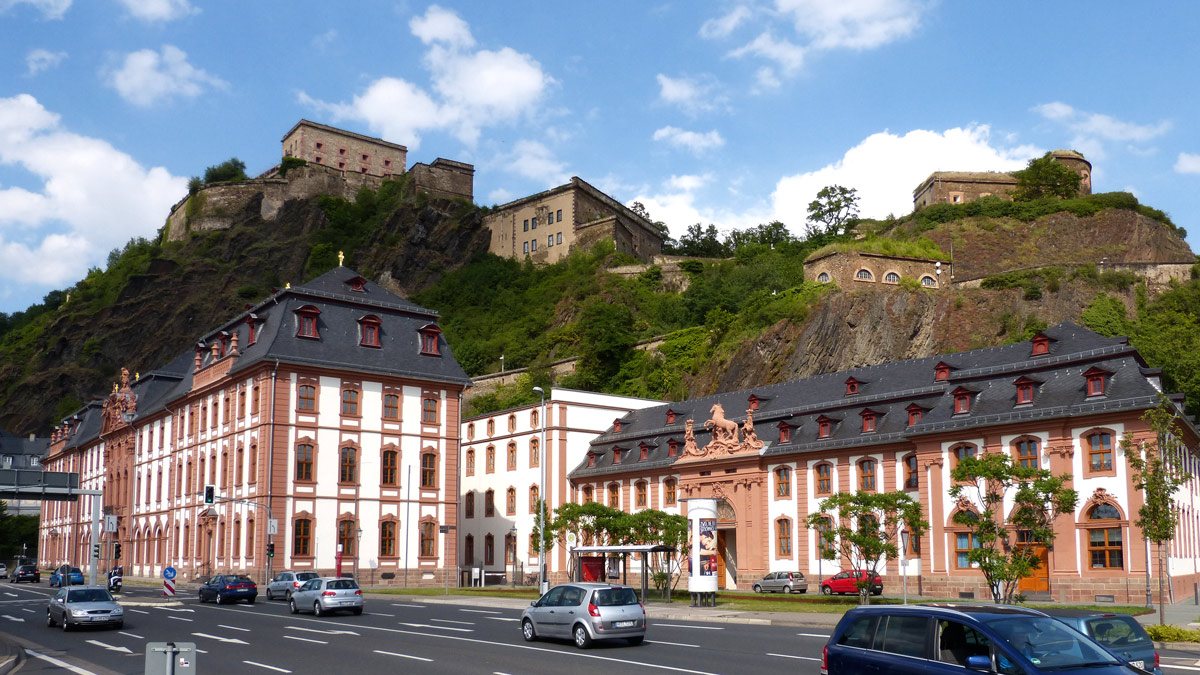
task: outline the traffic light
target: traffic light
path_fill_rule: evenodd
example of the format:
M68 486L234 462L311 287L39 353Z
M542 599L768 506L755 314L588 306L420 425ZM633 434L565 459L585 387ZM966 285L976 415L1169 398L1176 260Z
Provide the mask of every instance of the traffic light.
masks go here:
M121 557L122 547L121 543L117 542L114 547L114 555L113 553L114 560L119 560Z
M92 554L93 558L98 560L100 557L100 543L93 543Z
M270 541L267 545L267 557L274 557L274 543Z
M214 504L215 502L216 492L215 494L216 486L214 485L206 485L204 489L204 498L203 500L205 504Z

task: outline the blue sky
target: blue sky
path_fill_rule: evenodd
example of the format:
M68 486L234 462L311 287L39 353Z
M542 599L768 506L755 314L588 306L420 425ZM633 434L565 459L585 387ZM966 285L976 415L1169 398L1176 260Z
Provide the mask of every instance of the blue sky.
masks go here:
M1196 129L1199 3L1163 3L1150 10L1125 2L988 3L905 0L780 0L753 2L468 3L150 0L0 0L0 235L0 312L22 309L52 289L70 286L132 236L154 236L191 175L235 155L255 174L278 162L281 136L302 117L408 145L410 163L446 157L476 164L475 201L499 204L580 176L627 203L639 200L677 235L695 221L729 230L778 219L801 234L805 206L822 186L836 182L859 190L863 215L877 217L911 211L911 189L932 170L1010 170L1051 148L1077 148L1093 162L1096 191L1128 190L1190 230L1200 214L1200 138Z

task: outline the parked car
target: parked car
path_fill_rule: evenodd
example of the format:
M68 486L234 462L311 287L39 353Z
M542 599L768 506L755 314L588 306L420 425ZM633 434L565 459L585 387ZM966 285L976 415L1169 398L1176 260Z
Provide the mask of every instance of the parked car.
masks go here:
M527 641L543 638L561 638L572 639L578 648L587 648L596 640L624 639L634 646L643 642L647 626L646 612L632 587L597 583L571 583L554 587L523 611L521 624L523 637Z
M71 586L59 590L51 599L47 608L46 625L51 628L59 624L65 632L75 627L105 625L119 628L123 627L124 621L123 609L105 588L97 586Z
M870 572L866 570L848 570L839 573L821 582L821 591L822 595L840 594L858 594L858 581L866 579ZM883 589L882 580L879 575L875 575L870 589L871 595L880 595Z
M266 599L271 600L281 596L285 599L290 599L294 591L298 589L307 581L311 579L320 578L318 573L309 571L301 572L287 570L281 572L275 577L269 581L266 587Z
M40 570L34 565L22 565L16 568L9 579L10 583L15 583L23 581L27 581L35 583L40 583Z
M821 672L827 675L846 675L865 672L882 672L895 675L962 674L972 670L1009 675L1132 675L1129 666L1098 643L1054 618L1036 610L1002 605L974 605L930 604L926 605L881 605L856 607L847 612L834 630L823 650Z
M361 615L364 607L362 592L357 583L352 579L333 577L309 579L298 589L294 591L289 599L290 612L294 614L311 609L314 615L321 616L342 610L350 611L356 615Z
M64 564L55 569L51 574L49 578L49 585L52 587L60 587L70 585L81 585L85 583L84 577L80 568Z
M1133 617L1124 614L1104 613L1086 610L1058 609L1050 608L1042 611L1088 636L1134 666L1158 675L1162 675L1159 656L1150 637L1142 626Z
M214 600L217 604L221 604L244 601L250 604L254 604L257 597L257 585L251 578L245 575L216 575L203 584L198 591L199 602L204 602L208 599Z
M803 574L798 572L773 572L766 575L754 583L753 588L755 593L767 592L806 593L808 585Z
M0 563L0 578L9 578L9 572L6 563Z

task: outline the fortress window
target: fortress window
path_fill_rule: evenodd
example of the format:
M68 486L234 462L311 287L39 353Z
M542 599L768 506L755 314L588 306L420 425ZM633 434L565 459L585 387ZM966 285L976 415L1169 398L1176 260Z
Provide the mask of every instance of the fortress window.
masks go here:
M562 233L560 232L556 234L556 244L561 245L562 243Z
M531 219L531 229L536 229L538 225L538 220L536 216Z
M563 210L559 209L556 212L556 218L557 222L561 222L562 220L562 211Z
M338 164L338 168L341 169L345 169L346 164L342 161L339 161Z
M830 280L830 276L827 272L822 272L817 276L817 281L821 283L828 283Z
M346 149L344 148L339 148L338 152L340 157L341 156L346 156Z
M552 224L555 222L554 218L554 214L553 212L549 212L547 216L547 225Z
M383 161L383 165L386 169L391 167L391 160L389 159L384 159Z
M530 220L526 219L523 222L523 231L528 231L529 229L529 221Z
M361 161L364 162L369 162L369 155L367 154L361 154Z
M898 284L900 281L900 275L894 272L888 272L885 276L884 282L887 283Z
M319 155L314 157L314 162L317 164L322 164L323 162L323 158Z
M312 305L307 305L296 310L298 327L297 330L297 336L306 338L319 339L318 324L318 317L321 311Z
M855 277L857 280L871 281L873 280L873 276L871 272L865 268L857 271Z
M537 248L537 240L535 239L530 242L531 246L531 250L532 252L536 252Z
M315 149L318 150L322 150L324 146L323 147L323 143L318 141L319 142L315 142Z
M927 275L922 277L921 282L922 286L927 287L937 287L937 281L932 277Z
M367 172L367 167L361 167L360 169L360 173L366 174Z
M525 241L527 242L523 242L523 253L528 254L529 252L529 242Z
M554 244L554 235L549 235L548 238L547 247L552 247Z

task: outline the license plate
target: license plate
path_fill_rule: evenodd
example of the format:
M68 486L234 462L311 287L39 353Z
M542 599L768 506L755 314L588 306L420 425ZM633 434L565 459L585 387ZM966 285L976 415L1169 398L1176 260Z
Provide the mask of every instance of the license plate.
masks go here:
M1136 668L1143 669L1144 669L1144 661L1142 660L1139 660L1135 661L1130 661L1130 664Z
M619 628L625 628L632 627L637 623L631 619L627 621L620 621L614 622L614 627Z

